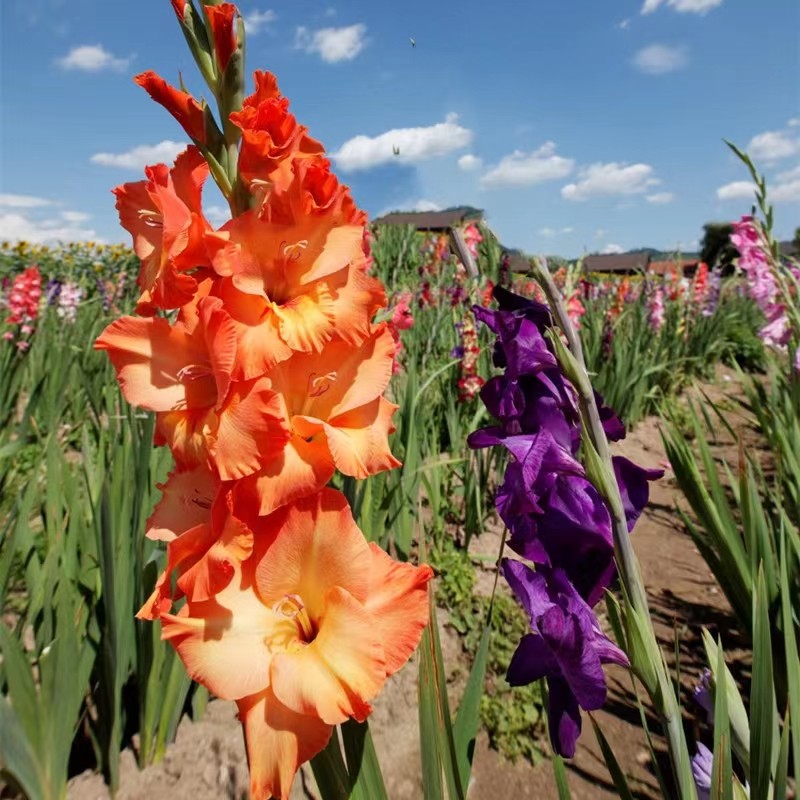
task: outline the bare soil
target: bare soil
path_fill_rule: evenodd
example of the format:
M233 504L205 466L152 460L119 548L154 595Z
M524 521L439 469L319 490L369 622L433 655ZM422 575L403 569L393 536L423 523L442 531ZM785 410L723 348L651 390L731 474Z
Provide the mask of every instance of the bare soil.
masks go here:
M643 466L667 468L665 477L651 485L651 502L634 530L633 543L642 568L658 636L671 664L677 635L680 644L681 678L686 713L693 709L688 693L705 663L699 634L703 626L721 635L727 648L740 645L727 602L687 533L675 508L681 496L668 466L656 418L648 418L613 449ZM123 754L119 800L213 800L248 796L243 740L233 704L214 699L198 723L185 718L162 763L139 772L130 750ZM414 660L390 681L377 703L370 725L391 800L416 800L422 797L419 762L416 665ZM593 715L609 740L637 798L661 797L628 674L621 668L608 669L609 698L606 707ZM557 798L549 759L535 766L525 762L510 763L489 747L485 733L477 739L469 799ZM587 717L575 759L568 766L569 783L575 800L617 797ZM469 667L457 636L446 624L446 613L440 623L445 661L456 698ZM88 771L70 780L68 800L105 800L109 795L101 777ZM702 387L716 402L741 393L735 373L722 368L714 384ZM475 555L496 557L501 536L498 526L491 526L470 546ZM735 465L739 444L724 431L720 431L714 454ZM317 798L312 775L306 764L295 783L292 798ZM747 420L730 405L727 419L751 445L757 442ZM494 571L483 557L478 591L490 591ZM656 749L663 754L663 741L656 735ZM688 396L701 397L696 389Z

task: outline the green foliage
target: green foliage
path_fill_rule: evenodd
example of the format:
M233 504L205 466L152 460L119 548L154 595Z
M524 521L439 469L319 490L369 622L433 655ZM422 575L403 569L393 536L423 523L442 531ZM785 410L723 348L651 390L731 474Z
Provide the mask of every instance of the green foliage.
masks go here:
M530 624L525 613L511 597L501 593L495 596L487 671L487 689L480 703L481 718L491 745L512 761L521 757L535 764L541 759L544 724L541 689L538 683L522 687L512 687L507 684L505 676L513 654L522 636L530 632ZM450 537L444 536L438 546L430 552L429 560L439 576L437 584L437 601L448 610L448 623L463 637L462 644L470 657L474 657L479 647L489 605L489 598L475 593L476 571L467 553L456 545Z
M673 397L697 378L710 378L717 363L740 364L746 369L759 369L764 365L764 349L755 332L763 323L763 317L753 303L737 294L735 281L723 284L720 300L713 312L705 316L690 302L667 302L664 323L657 332L652 329L648 307L648 291L642 290L634 300L623 304L617 316L611 313L617 291L609 292L586 304L587 313L582 317L580 330L587 366L594 386L604 397L605 401L628 425L634 425L646 415L656 412L665 398Z

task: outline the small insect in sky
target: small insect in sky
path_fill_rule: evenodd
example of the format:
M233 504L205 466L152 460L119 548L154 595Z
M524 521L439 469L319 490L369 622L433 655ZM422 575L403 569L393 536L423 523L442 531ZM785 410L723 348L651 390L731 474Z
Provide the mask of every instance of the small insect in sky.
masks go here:
M395 156L399 156L400 154L400 148L396 146L393 146L393 153Z
M409 40L411 44L412 47L416 47L416 42L414 38L410 37Z

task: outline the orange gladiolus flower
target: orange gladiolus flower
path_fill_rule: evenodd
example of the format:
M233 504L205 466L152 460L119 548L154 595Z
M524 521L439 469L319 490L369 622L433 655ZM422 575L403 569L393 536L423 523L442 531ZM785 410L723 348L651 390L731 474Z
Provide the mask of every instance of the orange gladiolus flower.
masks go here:
M197 290L197 279L186 271L209 265L203 236L210 227L201 212L201 190L210 169L198 149L191 146L178 156L172 169L160 164L146 168L147 180L124 184L114 189L121 224L132 234L135 251L142 264L137 282L141 290L137 308L138 313L153 314L157 308L177 308L191 301Z
M317 491L329 481L337 467L345 475L361 478L401 465L390 452L388 436L394 429L391 418L397 407L382 396L392 374L394 341L388 329L381 325L357 348L341 340L332 341L315 354L299 354L273 368L268 375L269 388L282 400L286 423L290 434L284 447L275 449L259 470L237 483L235 490L237 501L258 506L259 514L266 514L285 503Z
M219 69L224 72L237 45L234 25L237 9L233 4L223 3L219 5L207 5L204 9L209 21L214 41L214 48Z
M169 444L179 464L194 467L206 461L215 466L223 480L234 480L255 472L267 458L289 439L280 399L270 388L268 379L264 377L244 382L232 382L231 375L236 356L236 339L231 320L218 297L199 300L196 325L179 320L172 326L163 318L124 317L112 323L96 341L95 348L107 350L114 366L125 398L134 405L159 413L159 431Z
M241 176L248 185L269 183L280 188L286 188L292 179L291 167L294 160L322 154L325 150L320 143L308 135L306 127L298 124L294 116L289 113L289 100L281 96L275 76L270 73L255 72L256 92L244 100L242 110L230 114L230 120L242 130L242 144L238 164Z
M387 302L381 283L366 275L363 245L363 225L349 222L360 217L345 190L331 190L324 165L315 168L295 166L295 181L288 191L266 200L267 220L263 213L254 209L236 217L218 232L228 240L212 257L215 273L227 279L217 289L236 323L242 357L240 378L263 372L291 355L293 351L312 352L336 335L355 344L368 334L372 317Z
M177 614L161 613L163 636L174 644L192 677L220 697L236 701L245 732L251 775L252 798L287 798L298 767L325 747L333 727L351 717L362 721L371 711L370 701L380 692L387 678L404 664L418 644L428 613L427 584L433 574L429 567L396 563L375 544L368 544L354 521L344 496L326 488L311 497L296 502L259 521L251 555L240 561L231 556L232 577L212 600L188 600Z
M190 138L199 145L206 144L205 122L203 108L191 95L172 86L151 69L134 77L134 81L148 93L150 97L165 108L179 123ZM177 6L173 2L173 7L177 10Z
M256 90L229 119L242 131L237 173L233 168L231 126L205 136L205 108L149 71L136 80L174 115L197 144L178 157L173 168L148 166L145 180L116 188L117 208L142 263L136 314L112 321L94 345L108 352L125 399L156 414L156 444L168 444L176 462L147 525L146 535L166 547L166 566L138 617L161 621L163 637L175 646L190 675L219 697L235 701L245 730L253 799L287 798L298 766L325 748L334 726L350 718L364 720L387 678L409 659L427 622L429 567L397 563L360 533L343 495L326 487L336 470L359 479L399 465L388 446L395 406L384 397L392 372L395 343L387 326L373 321L387 300L383 286L367 274L370 250L365 216L332 172L321 145L296 121L270 72L255 74ZM224 161L223 192L239 215L214 231L201 213L201 187L210 170L202 154ZM205 5L217 67L224 72L237 46L233 4ZM229 69L215 94L223 107L239 87ZM172 0L174 10L184 26L188 4Z

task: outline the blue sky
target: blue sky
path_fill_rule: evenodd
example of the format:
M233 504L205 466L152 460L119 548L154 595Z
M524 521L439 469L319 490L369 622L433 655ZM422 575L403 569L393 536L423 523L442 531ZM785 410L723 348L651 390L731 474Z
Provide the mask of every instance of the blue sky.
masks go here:
M724 137L750 149L773 186L778 236L789 238L800 221L800 7L794 0L580 0L399 2L247 0L239 6L249 25L247 67L273 70L296 115L328 149L341 180L352 187L357 202L374 216L392 208L430 208L467 203L485 209L489 223L507 246L568 256L642 246L693 249L707 220L731 220L748 211L753 199L746 172L722 143ZM0 238L127 240L117 223L111 187L141 178L143 164L170 160L185 138L178 124L130 80L138 72L153 68L172 83L180 70L191 89L203 90L169 1L115 2L89 0L1 0L2 69L0 162ZM212 220L222 223L220 198L210 191L206 200Z

